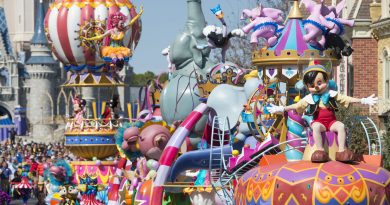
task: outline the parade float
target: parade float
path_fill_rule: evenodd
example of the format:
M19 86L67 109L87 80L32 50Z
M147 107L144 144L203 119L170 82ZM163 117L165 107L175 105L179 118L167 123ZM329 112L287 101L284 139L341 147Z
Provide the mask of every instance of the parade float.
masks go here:
M313 85L313 89L323 89L333 94L327 97L345 106L352 102L372 105L377 99L372 96L361 99L345 97L346 101L341 100L341 94L337 94L337 87L331 79L332 71L340 62L341 56L350 56L353 50L341 37L346 26L353 26L353 21L340 18L340 13L344 6L345 0L334 7L312 1L302 1L310 16L304 20L298 5L298 1L294 1L285 24L281 25L280 10L259 6L253 9L243 9L243 18L250 18L250 23L242 28L230 31L238 36L253 30L250 41L255 49L259 37L265 40L265 47L253 50L252 63L257 69L243 74L224 64L218 75L214 75L208 64L208 50L202 50L193 60L193 65L198 93L191 94L200 97L200 103L184 104L194 108L171 138L160 159L160 164L154 184L151 204L160 204L162 196L173 183L179 186L181 176L189 170L198 170L207 179L202 183L187 183L188 188L182 191L197 194L197 199L193 198L192 203L217 204L363 204L371 203L387 204L389 199L389 172L381 167L381 141L375 124L367 117L356 118L353 122L362 126L368 145L367 152L358 159L345 146L345 141L352 137L353 125L349 127L347 135L343 124L335 119L324 129L319 142L316 124L318 116L303 115L291 109L294 103L309 105L307 94L312 97L311 83L304 83L306 74L315 71L327 76L320 85ZM161 102L163 119L169 119L179 109L179 104L192 98L184 85L174 90L169 85L178 86L174 77L163 90ZM204 131L201 139L206 142L199 150L184 152L176 159L177 153L185 139L195 133L199 123L203 123ZM178 61L183 56L171 52L171 59L176 66L176 76L192 76L190 72L181 69L193 70L188 62L183 67ZM176 95L189 98L175 103L178 108L172 108L169 96ZM199 22L203 14L199 11L197 19L190 15L198 9L190 8L189 13L190 18L189 23ZM327 106L320 95L313 105ZM180 43L192 44L182 40L169 46L173 50ZM199 32L200 25L191 27L194 35ZM192 4L200 3L199 1L188 1L189 9ZM207 197L208 192L215 192L215 197ZM206 123L200 119L205 117L209 119ZM282 113L286 114L275 114L276 110ZM169 108L164 106L169 103Z
M73 112L67 120L65 131L65 148L84 161L73 161L73 180L61 185L67 188L54 190L58 194L58 190L61 198L61 192L72 193L67 186L73 184L77 186L81 195L80 204L108 204L107 191L111 176L115 175L118 162L113 158L118 152L115 138L118 128L131 119L132 113L127 117L120 114L120 105L117 87L126 85L118 74L128 62L137 46L141 33L141 24L140 17L143 11L142 7L138 14L134 5L129 1L98 1L56 1L50 6L45 18L45 29L47 38L52 46L52 50L57 59L62 62L67 75L67 80L63 85L62 90L71 91L71 97ZM101 88L106 88L110 93L99 95L93 94ZM111 160L105 160L110 156Z
M229 31L220 4L211 10L223 26L207 25L202 10L201 0L187 0L187 19L184 29L163 53L169 58L170 80L164 86L157 81L146 82L142 108L134 118L129 105L127 118L118 112L118 96L97 91L99 96L110 96L111 100L106 103L99 99L95 102L82 94L94 92L93 87L110 87L125 86L118 75L132 55L140 37L142 7L137 14L133 4L128 0L100 1L57 1L51 5L45 20L47 36L53 46L52 50L69 74L63 88L74 88L73 103L74 114L68 119L65 132L65 146L75 155L90 161L71 162L74 168L73 181L64 182L65 168L59 164L50 170L59 187L53 195L53 201L64 202L64 195L81 194L80 204L312 204L388 204L390 199L390 173L381 167L382 153L381 139L373 121L367 117L355 118L354 123L363 126L368 151L357 159L345 144L352 138L353 125L345 125L333 118L338 103L347 107L348 103L374 104L377 100L373 96L357 99L337 93L337 87L332 80L332 71L340 62L340 57L352 55L353 49L341 38L346 26L353 26L353 21L339 17L346 1L342 1L336 6L329 6L309 0L301 1L310 14L305 20L296 0L284 21L282 10L260 6L242 11L242 18L249 22L243 27ZM225 60L225 55L231 41L238 37L243 37L250 33L253 69L245 69ZM210 49L221 48L223 57L219 64L209 59ZM331 119L322 129L324 110ZM108 157L116 155L119 160L103 161ZM260 39L264 40L266 46L258 50ZM313 112L304 112L306 107Z

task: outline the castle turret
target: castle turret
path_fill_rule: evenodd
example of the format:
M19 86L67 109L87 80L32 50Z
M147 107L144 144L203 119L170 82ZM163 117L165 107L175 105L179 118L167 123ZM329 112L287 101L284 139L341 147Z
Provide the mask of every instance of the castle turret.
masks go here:
M30 78L27 83L29 87L27 110L27 115L30 122L33 138L37 141L44 141L48 138L51 138L54 128L53 124L54 118L54 95L57 83L57 75L59 67L58 62L52 57L51 52L48 47L48 43L45 36L44 27L44 10L42 0L41 0L38 6L35 24L35 32L31 42L31 57L26 61L27 72L30 74Z

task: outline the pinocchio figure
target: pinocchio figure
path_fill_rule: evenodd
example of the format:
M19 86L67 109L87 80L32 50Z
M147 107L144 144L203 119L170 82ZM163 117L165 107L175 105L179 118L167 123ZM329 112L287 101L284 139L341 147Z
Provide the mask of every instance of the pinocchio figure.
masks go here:
M374 94L366 98L359 99L341 94L336 91L328 89L330 74L324 66L320 65L318 61L311 61L308 67L304 71L303 78L303 82L310 93L296 103L285 107L283 106L277 106L273 105L267 108L270 113L283 113L284 111L295 110L299 113L304 113L313 116L313 120L310 125L312 129L314 141L317 149L314 152L311 157L311 162L324 162L329 161L328 153L325 152L322 140L321 132L329 131L336 132L338 136L339 149L336 153L336 160L342 162L349 162L354 160L354 153L347 148L346 147L346 133L344 124L336 119L335 111L337 111L338 104L347 108L352 103L360 103L364 105L372 105L376 104L378 99Z

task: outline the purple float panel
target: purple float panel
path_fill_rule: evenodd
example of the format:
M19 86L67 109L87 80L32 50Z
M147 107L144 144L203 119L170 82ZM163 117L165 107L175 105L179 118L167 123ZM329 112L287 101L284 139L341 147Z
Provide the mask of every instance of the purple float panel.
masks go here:
M331 160L335 160L335 156L339 146L338 143L338 137L336 133L334 132L323 132L322 135L322 140L325 151L327 151ZM303 160L310 160L311 158L312 153L317 149L315 145L314 140L312 133L313 132L308 132L308 143L306 146L303 158Z
M14 122L14 123L16 127L17 135L22 136L27 134L27 124L26 113L26 109L21 107L17 107L16 109L15 107Z

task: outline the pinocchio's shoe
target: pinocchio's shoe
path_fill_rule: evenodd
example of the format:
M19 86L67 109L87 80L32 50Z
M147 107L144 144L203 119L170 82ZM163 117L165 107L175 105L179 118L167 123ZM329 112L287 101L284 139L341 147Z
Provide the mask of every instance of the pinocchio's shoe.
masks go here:
M312 155L311 157L311 161L315 163L321 163L329 161L329 158L328 153L324 152L326 151L320 150L316 150Z
M348 149L346 149L342 152L336 152L336 161L343 162L350 162L355 161L355 154L351 151Z

